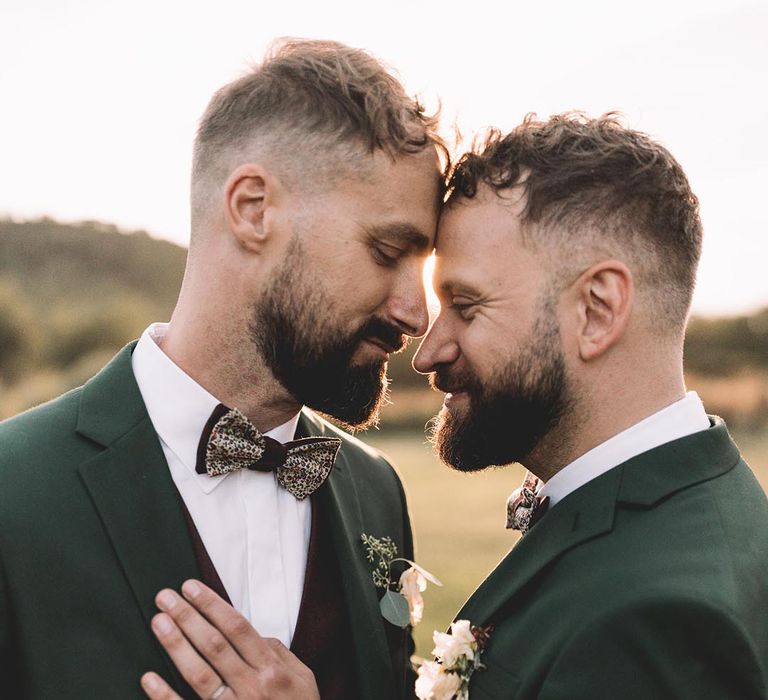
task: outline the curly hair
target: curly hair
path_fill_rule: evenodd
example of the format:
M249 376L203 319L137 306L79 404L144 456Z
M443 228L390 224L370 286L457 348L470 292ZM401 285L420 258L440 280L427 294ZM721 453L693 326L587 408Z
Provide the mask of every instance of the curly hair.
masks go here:
M240 78L220 89L212 98L200 122L195 142L192 175L194 201L196 183L222 180L237 162L255 151L279 161L287 178L306 186L323 186L358 165L362 156L380 150L392 157L420 152L432 146L447 157L447 150L437 131L437 115L427 115L419 101L408 96L401 84L382 63L367 52L333 41L282 39L275 43L262 62Z
M645 134L622 125L616 112L592 119L580 112L570 112L539 121L533 113L506 136L493 129L461 157L449 173L448 202L474 197L479 186L485 183L498 193L520 185L526 198L521 220L525 237L534 245L543 240L580 259L586 249L619 248L635 258L635 272L649 297L655 298L657 311L679 330L687 318L701 251L702 233L699 204L682 169L669 151Z

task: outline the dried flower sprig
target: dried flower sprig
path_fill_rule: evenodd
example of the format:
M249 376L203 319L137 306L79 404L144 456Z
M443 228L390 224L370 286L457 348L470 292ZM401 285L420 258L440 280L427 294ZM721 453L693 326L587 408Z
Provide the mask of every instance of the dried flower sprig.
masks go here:
M363 533L361 539L366 549L366 560L373 565L372 574L374 586L385 591L379 603L383 617L392 624L404 628L409 624L416 625L423 617L423 599L421 593L426 590L427 580L441 587L441 582L430 573L412 561L398 556L397 547L391 538L386 536L379 538ZM401 562L409 565L396 581L392 578L392 565Z

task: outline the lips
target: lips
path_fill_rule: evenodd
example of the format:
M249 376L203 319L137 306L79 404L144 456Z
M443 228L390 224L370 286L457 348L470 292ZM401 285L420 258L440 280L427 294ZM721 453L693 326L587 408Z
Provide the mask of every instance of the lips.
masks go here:
M454 394L461 393L465 390L463 387L457 384L442 381L437 375L432 375L431 382L430 382L433 389L447 394Z
M387 321L377 317L371 317L359 330L358 340L364 340L381 349L384 353L389 354L398 352L406 346L407 341L400 328Z
M431 374L429 380L431 386L434 390L453 395L468 394L477 392L478 387L470 373L466 371L459 371L455 370L450 373L444 369Z
M452 386L433 384L435 389L446 394L457 394L462 393L465 391L462 387L456 386Z
M390 354L398 352L403 346L394 346L389 344L378 338L366 337L363 339L370 343L383 350L385 353Z

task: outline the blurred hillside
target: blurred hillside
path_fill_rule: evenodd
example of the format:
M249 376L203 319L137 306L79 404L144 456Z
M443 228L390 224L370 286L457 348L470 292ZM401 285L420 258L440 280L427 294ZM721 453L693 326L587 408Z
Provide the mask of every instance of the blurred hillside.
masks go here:
M80 384L92 374L129 339L137 337L150 321L169 318L180 286L185 262L186 250L174 244L150 238L146 232L122 233L113 226L92 222L70 225L45 219L22 223L0 219L0 418L7 417Z
M0 219L0 420L83 383L126 342L138 336L151 321L169 319L181 283L186 251L180 246L152 238L142 231L124 233L113 226L92 221L72 225L46 219L22 223ZM720 414L735 427L750 429L768 426L768 307L752 316L717 319L693 319L686 342L686 369L689 387L698 390L710 411ZM410 360L418 343L413 343L391 362L390 375L393 379L393 404L384 410L382 428L420 426L439 408L440 399L410 367Z

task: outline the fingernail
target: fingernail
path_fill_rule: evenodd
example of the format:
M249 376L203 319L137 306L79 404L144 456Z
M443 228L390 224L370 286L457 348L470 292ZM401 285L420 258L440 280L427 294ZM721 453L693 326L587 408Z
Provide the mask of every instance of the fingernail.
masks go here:
M173 630L173 626L169 618L163 615L158 615L152 621L153 625L158 632L162 634L167 634Z
M148 673L144 675L142 680L145 687L149 690L160 690L160 684L158 678L154 673Z
M168 590L164 590L159 593L157 597L158 606L163 610L170 610L175 606L177 602L177 598L176 594L172 591Z
M202 589L198 582L194 580L188 580L182 585L182 590L188 597L195 598L202 592Z

